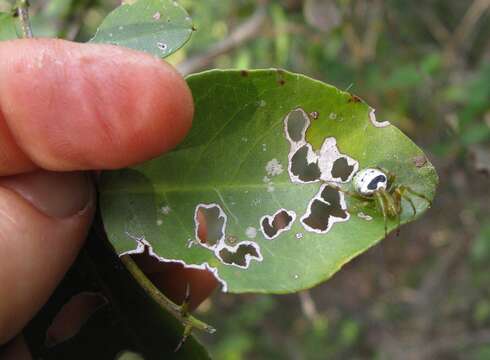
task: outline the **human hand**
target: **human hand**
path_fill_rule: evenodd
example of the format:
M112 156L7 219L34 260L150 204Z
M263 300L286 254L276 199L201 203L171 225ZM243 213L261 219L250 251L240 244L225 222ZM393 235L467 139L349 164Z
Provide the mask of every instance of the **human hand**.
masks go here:
M192 96L184 80L173 68L160 60L145 54L112 46L79 44L58 40L47 40L0 41L0 346L14 337L45 303L79 252L90 226L96 205L94 186L87 171L124 167L155 157L174 147L185 135L190 127L193 114ZM162 276L156 276L153 263L153 278L158 282L159 277L166 288L173 288L173 283L200 283L200 287L191 294L194 306L208 296L216 286L215 278L204 272L188 272L174 266L166 267Z

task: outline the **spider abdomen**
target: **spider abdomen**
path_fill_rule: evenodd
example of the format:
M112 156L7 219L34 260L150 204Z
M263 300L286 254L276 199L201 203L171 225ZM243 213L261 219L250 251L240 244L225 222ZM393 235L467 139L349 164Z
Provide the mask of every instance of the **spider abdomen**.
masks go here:
M367 168L358 172L353 179L353 183L355 191L364 196L371 196L377 191L382 190L386 190L388 180L386 175L380 170L372 168Z

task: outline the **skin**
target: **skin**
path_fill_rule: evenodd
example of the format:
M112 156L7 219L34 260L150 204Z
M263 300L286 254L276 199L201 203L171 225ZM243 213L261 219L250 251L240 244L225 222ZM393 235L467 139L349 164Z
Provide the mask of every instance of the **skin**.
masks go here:
M14 358L29 358L21 339L12 340L43 305L74 260L83 243L91 223L96 204L94 185L88 172L129 166L157 156L171 149L181 141L191 126L193 111L192 96L183 78L169 65L149 55L108 45L77 44L60 40L20 40L0 43L0 314L0 345L10 342L11 346L0 349L0 358L7 358L14 350ZM151 276L172 299L181 299L183 289L175 283L189 283L191 287L191 306L195 307L210 294L217 284L215 279L204 271L198 272L167 266L161 269L150 261Z

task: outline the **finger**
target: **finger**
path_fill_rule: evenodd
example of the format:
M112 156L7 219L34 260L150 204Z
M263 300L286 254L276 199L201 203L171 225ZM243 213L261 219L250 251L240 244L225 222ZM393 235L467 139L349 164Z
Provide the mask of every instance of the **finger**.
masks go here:
M67 270L74 260L86 236L93 214L95 206L93 186L87 175L82 173L56 173L44 171L8 177L0 178L0 334L0 345L16 335L46 301Z
M5 345L5 347L0 347L0 360L31 360L32 358L31 354L25 341L22 336L18 336L10 342Z
M192 97L184 80L171 66L150 55L109 45L78 44L61 40L45 39L41 40L20 40L0 43L0 175L23 172L37 166L50 170L108 169L127 166L157 156L173 147L184 137L190 126L193 113Z
M86 292L81 292L71 297L68 302L63 305L52 321L46 332L45 347L52 347L77 335L77 334L95 312L103 306L107 304L108 300L100 293Z

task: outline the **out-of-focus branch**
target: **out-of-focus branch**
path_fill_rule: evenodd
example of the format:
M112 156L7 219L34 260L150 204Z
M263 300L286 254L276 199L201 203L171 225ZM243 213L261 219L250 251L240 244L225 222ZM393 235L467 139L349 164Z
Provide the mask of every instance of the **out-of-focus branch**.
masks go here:
M300 300L301 306L303 313L308 320L312 322L317 318L318 318L318 312L314 301L312 297L310 291L306 290L301 292L298 295Z
M209 66L216 57L229 52L242 45L248 41L256 37L259 33L262 26L265 22L267 12L265 3L257 6L257 8L252 16L246 21L233 30L231 34L226 38L212 46L207 52L188 59L177 65L177 69L184 75L194 72Z
M379 0L375 0L371 5L371 14L365 34L363 42L364 54L364 58L367 60L373 60L376 55L376 50L379 37L382 31L382 2Z
M454 32L453 41L453 46L456 48L460 47L465 41L474 29L479 20L485 13L490 7L490 0L475 0L469 8L462 19L460 23Z
M358 65L362 64L364 56L364 50L361 41L358 36L356 32L352 23L349 22L344 25L344 32L343 32L345 44L346 44L350 52L351 52L352 58L355 64Z
M463 334L458 336L450 336L434 340L426 346L421 348L417 353L417 359L436 359L441 353L454 352L455 350L477 345L488 344L490 341L490 330L482 330L474 333Z
M369 10L366 9L358 10L359 13L365 12L363 16L367 17L367 25L362 35L357 33L352 22L347 22L344 26L344 40L352 55L353 60L356 65L359 66L366 62L375 58L376 54L376 49L379 36L382 30L382 23L381 19L382 11L382 5L381 1L377 0L370 4Z
M431 9L427 8L422 8L416 7L418 14L426 26L429 31L432 35L441 45L445 46L451 37L451 33L449 31L440 20L432 11Z
M453 64L458 57L458 51L467 51L472 45L468 39L480 19L490 7L490 0L474 0L473 2L464 15L456 29L451 33L441 22L434 13L427 9L419 10L419 13L427 28L438 42L443 46L445 54L446 63Z
M446 252L440 256L431 269L426 273L425 278L420 287L418 293L416 305L426 307L428 313L432 313L433 305L429 301L434 300L435 296L434 294L444 281L451 269L455 267L456 262L460 259L467 248L467 242L463 240L457 240L459 241L454 241Z

